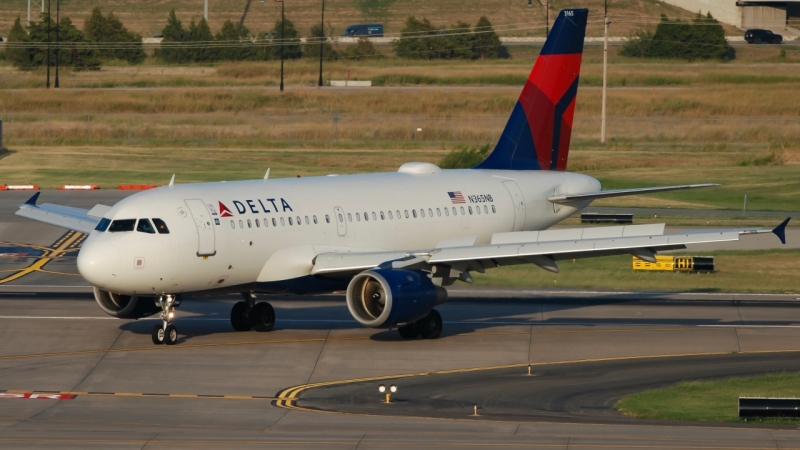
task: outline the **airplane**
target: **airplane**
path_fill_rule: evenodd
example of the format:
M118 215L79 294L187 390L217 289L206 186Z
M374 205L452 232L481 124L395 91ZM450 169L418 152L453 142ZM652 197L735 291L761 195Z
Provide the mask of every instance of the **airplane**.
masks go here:
M397 330L403 339L436 339L442 334L442 317L434 307L447 301L447 288L457 281L472 282L471 273L507 265L532 264L557 273L559 260L629 254L654 263L656 251L683 249L688 244L739 240L740 235L773 232L785 243L786 220L774 229L736 229L664 235L664 224L547 230L598 199L715 186L715 183L601 191L601 182L587 175L566 172L588 9L563 9L559 14L496 146L483 162L470 169L444 170L428 162L407 162L397 172L272 179L223 182L173 184L129 196L113 206L99 205L87 210L38 202L39 192L21 206L16 215L89 234L76 258L79 272L94 288L94 296L102 311L120 319L138 319L160 313L161 323L152 327L153 344L174 345L178 340L174 314L183 297L236 292L244 297L232 307L230 321L236 331L272 331L276 315L269 302L256 302L256 293L327 293L346 290L346 305L355 320L366 327Z

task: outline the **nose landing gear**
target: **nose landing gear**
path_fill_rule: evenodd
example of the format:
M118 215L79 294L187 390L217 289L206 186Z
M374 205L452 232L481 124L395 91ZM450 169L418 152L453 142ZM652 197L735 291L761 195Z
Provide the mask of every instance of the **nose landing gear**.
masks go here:
M248 292L242 293L244 301L237 302L233 307L231 313L231 324L235 331L246 331L253 329L259 332L267 332L273 329L275 322L275 314L274 309L269 302L255 302L255 295Z
M157 345L163 344L172 345L176 344L178 336L176 327L172 323L174 319L174 309L178 304L176 295L162 295L158 297L157 302L162 310L161 316L162 324L154 326L151 333L153 343Z

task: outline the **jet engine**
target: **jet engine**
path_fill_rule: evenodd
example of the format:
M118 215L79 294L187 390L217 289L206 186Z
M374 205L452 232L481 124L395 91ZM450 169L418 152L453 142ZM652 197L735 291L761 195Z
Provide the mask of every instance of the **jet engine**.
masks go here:
M150 316L161 311L160 307L156 305L154 297L136 296L125 295L113 293L94 287L94 296L101 309L110 316L123 319L137 319Z
M356 275L349 284L346 296L348 309L354 318L362 325L373 328L389 328L413 322L425 316L437 305L444 303L448 297L445 288L434 285L426 272L417 270L387 269L372 269Z

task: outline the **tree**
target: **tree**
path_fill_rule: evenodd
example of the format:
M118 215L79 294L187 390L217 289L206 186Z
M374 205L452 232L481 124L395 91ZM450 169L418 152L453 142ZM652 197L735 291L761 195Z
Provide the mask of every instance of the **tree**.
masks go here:
M450 27L449 34L452 52L450 58L467 59L469 60L478 58L475 50L477 35L471 31L470 24L459 22L455 25Z
M141 35L129 31L116 16L111 13L104 17L99 7L93 10L91 16L84 22L84 33L88 41L99 43L114 43L114 47L100 48L98 51L101 58L108 59L121 59L133 64L141 63L145 58Z
M178 46L189 41L189 37L188 33L183 27L181 21L177 19L174 7L169 13L167 25L162 31L163 38L161 47L158 55L166 61L174 63L184 63L190 61L190 55L187 49Z
M288 18L285 21L284 35L282 32L281 20L279 19L276 23L272 33L274 37L273 45L271 51L273 59L281 59L281 48L283 44L284 59L297 59L302 56L302 52L300 44L299 34L293 24Z
M307 58L319 59L320 55L320 40L325 39L325 37L321 25L312 25L310 32L310 37L307 42L303 47L303 56ZM322 44L322 55L325 60L336 60L339 56L330 43L325 40Z
M395 52L398 56L413 59L431 59L433 56L433 48L435 43L432 38L435 34L434 29L430 22L425 18L418 20L413 15L406 19L405 25L401 30L401 37L394 44Z
M352 60L363 60L369 58L381 58L384 56L376 50L372 42L367 37L360 37L355 45L349 45L343 53L343 57Z
M5 58L19 69L26 70L30 70L36 67L34 60L35 50L31 47L26 47L21 45L30 42L30 37L21 24L20 16L18 16L9 32L7 39L8 43L5 53Z
M188 41L192 43L189 53L189 60L192 62L211 62L217 60L218 56L218 49L213 44L214 37L205 18L201 18L197 24L192 19L188 32Z
M731 59L736 56L732 48L727 44L722 27L709 13L705 17L699 14L690 22L684 22L678 19L671 21L667 16L663 14L654 34L649 32L640 32L633 36L623 47L621 52L624 56L656 58L678 58L690 60L703 59L717 59L724 60Z
M245 26L235 25L229 20L227 20L215 37L215 41L219 44L217 59L234 61L254 59L255 51L253 43L248 39L249 31Z
M490 59L501 58L509 58L510 56L506 47L502 45L499 37L493 29L492 25L486 16L482 16L477 23L474 31L476 35L475 40L475 51L477 58L486 58Z

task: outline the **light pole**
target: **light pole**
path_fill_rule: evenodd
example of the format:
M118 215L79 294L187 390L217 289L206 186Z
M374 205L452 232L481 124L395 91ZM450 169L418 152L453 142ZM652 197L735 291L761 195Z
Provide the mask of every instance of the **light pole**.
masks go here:
M281 57L280 80L280 91L283 92L284 90L284 65L285 33L285 28L284 5L285 5L284 0L274 0L277 2L281 3Z
M549 34L549 0L546 2L548 3L544 3L543 4L541 0L537 0L541 6L545 7L546 13L546 38ZM529 8L531 5L531 1L529 1Z
M60 0L56 0L57 4L57 9L56 32L56 45L55 52L56 62L55 81L54 88L60 88L59 80L60 44Z
M604 144L606 141L606 101L607 79L607 67L608 45L608 29L610 23L607 12L607 0L605 0L604 5L604 43L603 76L602 99L601 124L601 137L600 141Z
M204 18L208 23L208 0L204 0Z
M323 54L325 38L324 27L324 20L325 0L322 0L321 30L320 43L319 71L319 75L318 86L321 87L323 86L323 74L322 76L323 68Z
M47 73L46 88L50 89L50 70L51 36L51 4L50 0L48 0L48 4L47 9L48 10L47 17L48 22L47 25L47 53L46 57Z

